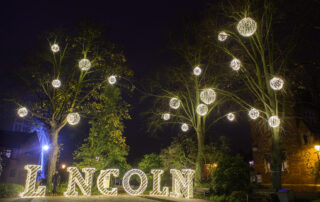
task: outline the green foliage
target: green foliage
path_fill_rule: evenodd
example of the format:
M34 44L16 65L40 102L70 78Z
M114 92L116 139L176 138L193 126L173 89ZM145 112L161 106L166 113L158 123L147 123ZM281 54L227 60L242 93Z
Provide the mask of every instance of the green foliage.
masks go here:
M24 191L24 187L22 185L16 184L7 184L1 183L0 186L0 196L1 198L6 197L16 197L21 193Z
M152 154L146 154L138 164L138 168L142 170L146 173L150 173L151 169L159 169L163 168L163 162L162 158L158 155L154 153L150 153Z
M218 202L246 202L247 200L247 196L245 192L234 192L230 195L224 195L226 194L220 195L212 195L210 196L210 200L212 200Z

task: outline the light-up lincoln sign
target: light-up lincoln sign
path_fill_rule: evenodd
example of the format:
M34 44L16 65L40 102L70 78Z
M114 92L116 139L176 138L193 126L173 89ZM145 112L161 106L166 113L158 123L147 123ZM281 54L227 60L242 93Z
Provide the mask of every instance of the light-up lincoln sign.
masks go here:
M195 171L190 169L183 169L180 171L175 169L171 169L170 172L172 176L172 190L169 195L169 188L165 187L161 188L161 176L164 170L158 169L150 171L153 175L153 189L149 194L153 196L166 196L186 198L193 198L193 180ZM82 168L83 175L77 167L68 167L69 177L67 189L64 193L64 196L69 197L75 197L79 194L76 190L76 185L81 193L86 196L90 196L93 180L93 176L96 171L96 168ZM143 194L147 187L148 179L146 175L142 170L136 169L132 169L127 171L123 178L122 186L127 193L134 196ZM44 197L46 188L45 186L40 186L36 188L36 178L37 172L42 169L40 165L26 165L24 170L27 170L27 174L25 187L25 191L19 195L22 197L27 198ZM114 178L119 176L119 169L107 169L105 170L101 170L96 182L98 189L102 195L111 196L117 196L119 190L115 187L110 187L110 182L111 174ZM140 179L140 184L138 188L132 188L130 184L130 178L135 175Z

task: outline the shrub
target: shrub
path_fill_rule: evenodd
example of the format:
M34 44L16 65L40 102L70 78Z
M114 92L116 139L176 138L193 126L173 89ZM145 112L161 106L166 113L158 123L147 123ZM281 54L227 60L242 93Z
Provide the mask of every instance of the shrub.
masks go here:
M0 196L1 198L8 197L15 197L17 196L24 191L24 187L22 185L16 184L7 184L1 183L0 186Z

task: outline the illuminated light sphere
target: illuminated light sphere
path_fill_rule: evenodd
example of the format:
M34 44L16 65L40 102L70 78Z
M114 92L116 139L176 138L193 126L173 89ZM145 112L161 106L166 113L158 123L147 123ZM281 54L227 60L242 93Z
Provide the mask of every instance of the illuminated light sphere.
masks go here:
M69 113L67 117L67 120L70 125L77 125L80 121L80 117L79 113L78 113L74 112L76 113Z
M173 109L178 109L180 106L180 100L177 98L171 98L169 104L169 106Z
M207 114L208 110L208 109L207 105L203 104L199 104L196 109L196 112L201 116L203 116Z
M187 132L189 129L189 128L188 124L184 123L181 125L181 129L183 132Z
M201 68L198 66L193 69L193 74L197 76L199 76L202 72Z
M200 96L201 101L205 103L206 104L212 104L216 99L216 92L212 89L203 89L205 90L201 91Z
M108 78L109 85L110 84L112 85L115 84L117 80L115 75L114 77L113 75L109 77Z
M163 114L163 118L162 116L163 120L165 120L166 121L170 119L170 114L168 113Z
M222 31L222 33L221 31L218 35L218 40L221 41L225 41L228 37L227 33L226 33Z
M27 116L28 112L27 108L26 107L23 107L19 108L17 112L19 117L23 118L23 117Z
M237 29L240 35L244 36L245 37L249 37L253 35L256 32L257 28L257 24L253 19L249 17L246 17L239 21L239 23L237 25Z
M259 112L257 109L253 108L249 111L249 113L248 114L250 118L254 120L258 118L260 113Z
M49 146L48 145L45 145L41 148L45 151L48 151L49 150Z
M281 78L275 77L271 79L269 83L270 83L270 87L274 90L281 90L283 88L284 82Z
M83 71L88 71L91 67L91 63L88 59L84 58L80 60L79 63L79 68Z
M227 114L227 118L229 121L233 121L235 118L235 117L234 113L229 113Z
M233 70L238 71L240 69L241 65L241 61L239 59L235 58L230 62L230 66Z
M53 44L51 47L52 52L57 53L55 52L59 52L60 48L58 44Z
M61 85L61 81L58 79L54 79L52 82L52 86L55 88L59 88Z
M274 128L279 126L280 124L280 120L278 116L271 116L268 121L269 125Z

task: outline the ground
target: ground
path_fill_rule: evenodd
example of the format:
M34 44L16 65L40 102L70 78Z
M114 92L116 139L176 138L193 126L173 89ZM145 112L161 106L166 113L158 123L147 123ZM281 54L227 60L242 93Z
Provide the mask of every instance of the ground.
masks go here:
M206 200L196 199L180 199L169 197L162 197L140 196L135 196L123 195L125 196L110 197L98 196L82 197L84 196L73 198L69 198L60 196L52 197L36 198L32 199L12 198L4 199L0 199L0 202L70 202L74 201L85 202L98 202L102 201L111 202L180 202L188 200L188 201L193 202L207 202Z

